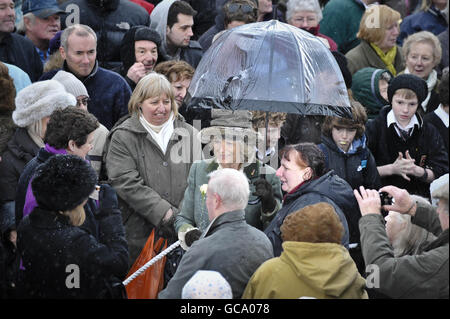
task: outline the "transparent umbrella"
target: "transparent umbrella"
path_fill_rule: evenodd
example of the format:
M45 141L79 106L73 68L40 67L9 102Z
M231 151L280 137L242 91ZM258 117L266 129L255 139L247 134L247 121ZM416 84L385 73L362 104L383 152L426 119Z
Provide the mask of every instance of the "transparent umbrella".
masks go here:
M327 47L313 35L296 27L274 20L265 22L253 23L234 28L223 33L218 38L205 53L196 70L190 85L186 99L187 108L205 109L216 108L235 110L241 109L291 113L303 115L332 115L351 118L351 108L342 74L335 59Z

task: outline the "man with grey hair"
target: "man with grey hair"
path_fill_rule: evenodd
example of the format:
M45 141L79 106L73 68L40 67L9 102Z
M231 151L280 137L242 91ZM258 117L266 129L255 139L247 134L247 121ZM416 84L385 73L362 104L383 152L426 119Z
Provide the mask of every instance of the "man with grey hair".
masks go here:
M249 185L246 176L240 171L228 168L224 168L211 173L206 192L206 204L211 222L198 241L194 242L183 257L177 271L164 290L159 293L158 297L162 299L179 299L183 288L187 281L199 270L211 270L218 271L229 283L232 288L233 298L240 298L250 278L259 266L268 259L273 258L273 252L271 243L264 233L246 223L244 210L247 204L249 195Z
M374 280L371 284L375 291L391 298L421 298L434 299L449 298L449 190L448 173L434 182L431 188L431 197L439 202L436 208L426 203L413 200L412 196L405 190L392 186L386 186L380 189L381 192L387 192L394 200L393 204L381 206L380 196L378 190L367 190L362 187L358 190L354 190L355 196L358 202L362 216L359 222L362 250L365 262L374 272L369 275ZM433 233L439 237L426 245L422 253L415 255L407 255L395 258L393 249L389 243L385 230L381 213L382 206L385 210L391 210L404 214L411 214L411 222Z
M100 123L110 130L119 119L128 114L128 109L127 105L131 95L131 89L125 80L117 73L103 68L98 65L97 56L97 37L94 31L87 25L76 24L66 28L61 35L61 46L59 49L64 62L62 70L66 71L75 75L85 86L89 94L90 101L87 107L89 112L96 116ZM51 79L61 69L58 69L47 72L39 80L44 80Z

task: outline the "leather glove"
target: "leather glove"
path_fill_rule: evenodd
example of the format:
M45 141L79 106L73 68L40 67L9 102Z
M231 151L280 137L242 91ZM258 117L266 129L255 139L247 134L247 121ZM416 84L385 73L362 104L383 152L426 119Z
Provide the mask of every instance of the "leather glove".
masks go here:
M106 184L102 184L100 187L99 196L99 211L109 211L113 209L118 209L118 201L117 197L116 192L110 185Z
M161 221L157 227L157 235L166 239L170 240L176 238L177 235L174 228L175 216L175 214L174 214L166 221L161 220Z
M193 243L195 241L199 239L202 233L199 229L193 229L185 233L185 242L188 247L190 247Z
M257 180L252 184L255 186L255 190L252 194L252 195L257 196L259 196L261 200L262 210L264 212L271 212L275 209L276 205L276 201L274 197L273 192L272 186L266 179L262 178L261 178Z

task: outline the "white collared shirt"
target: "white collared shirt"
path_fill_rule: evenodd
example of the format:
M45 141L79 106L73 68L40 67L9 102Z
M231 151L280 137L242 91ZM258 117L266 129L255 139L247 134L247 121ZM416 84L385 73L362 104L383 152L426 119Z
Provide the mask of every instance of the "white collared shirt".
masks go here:
M408 130L411 128L413 128L414 130L415 125L421 126L420 125L416 115L413 115L413 116L410 121L406 127L403 127L397 120L394 114L393 110L392 110L388 113L387 118L387 127L388 127L394 123L398 124L396 125L394 125L396 131L399 137L403 137L402 136L398 128L399 127L402 129L407 131ZM413 129L411 132L412 135L413 131Z
M448 113L444 111L442 104L439 105L439 106L434 112L441 120L448 129L449 126L449 115Z

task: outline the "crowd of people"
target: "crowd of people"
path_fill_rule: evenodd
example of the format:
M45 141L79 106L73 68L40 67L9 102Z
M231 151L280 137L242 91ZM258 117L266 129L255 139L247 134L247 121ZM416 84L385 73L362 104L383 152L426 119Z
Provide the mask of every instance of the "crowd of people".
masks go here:
M153 231L171 245L179 240L181 245L166 256L162 288L157 298L209 299L388 298L449 298L449 158L449 111L448 0L383 1L351 0L0 0L0 298L128 298L123 282ZM302 115L277 111L270 112L208 108L192 112L188 103L190 85L207 50L234 28L276 20L319 40L339 74L332 75L345 82L352 118L328 115Z

